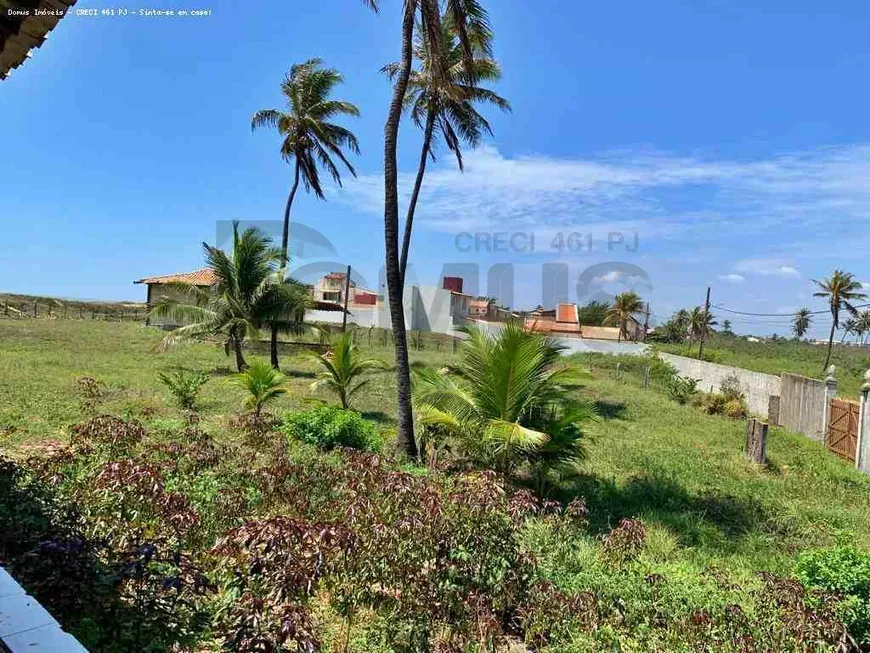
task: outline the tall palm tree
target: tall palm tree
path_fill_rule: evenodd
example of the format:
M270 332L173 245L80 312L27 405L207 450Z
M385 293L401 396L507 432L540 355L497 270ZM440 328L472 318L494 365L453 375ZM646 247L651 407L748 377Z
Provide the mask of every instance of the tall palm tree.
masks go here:
M397 147L399 127L413 62L413 40L415 24L419 13L420 29L426 33L432 53L443 53L444 49L440 42L443 33L439 0L404 0L401 27L401 54L385 127L384 144L384 183L385 275L396 357L397 395L397 445L407 456L416 458L418 451L414 437L410 374L403 302L403 281L400 268ZM474 80L474 43L487 43L491 36L486 12L477 0L445 0L445 9L450 16L462 52L463 72L470 82ZM434 55L430 62L433 79L445 79L447 63ZM377 0L363 0L364 4L377 11Z
M173 284L172 288L180 292L187 301L165 296L156 301L151 314L190 323L170 333L164 338L164 344L168 345L208 335L219 335L225 338L225 352L234 351L238 370L242 371L247 367L242 350L244 339L257 336L267 319L280 307L281 312L292 312L292 307L281 304L282 300L293 296L283 290L280 275L280 252L272 246L271 239L256 228L250 228L239 234L239 222L233 222L233 250L229 254L203 242L207 267L212 271L216 281L212 288L206 289L190 284Z
M733 335L732 325L730 320L727 319L722 322L722 332L727 335Z
M628 291L616 296L612 305L608 311L605 318L605 324L612 325L617 325L619 328L618 340L628 339L628 327L629 321L633 319L634 314L641 312L644 307L643 301L637 294L631 291Z
M488 121L477 110L474 104L483 103L493 104L503 111L510 111L510 105L505 99L488 89L477 86L480 81L497 81L501 76L501 68L491 57L490 41L474 44L473 79L469 80L464 71L462 51L450 15L445 15L442 19L441 41L443 52L433 52L425 32L418 27L415 40L414 56L420 63L420 70L411 70L404 105L416 126L423 130L423 140L418 168L406 215L400 259L400 272L404 283L409 253L413 222L426 169L428 158L434 159L433 144L439 135L454 154L459 168L463 172L462 143L476 148L484 134L493 134ZM383 69L393 80L400 71L401 64L393 63ZM435 76L434 69L439 60L444 64L446 74L442 77Z
M537 472L544 473L582 458L579 424L593 416L591 406L575 402L567 384L578 377L577 370L557 366L563 347L549 338L524 330L520 323L510 322L495 337L475 325L461 328L469 336L461 346L458 363L447 368L447 373L430 369L418 370L415 376L415 399L421 424L440 426L448 430L469 459L507 475L523 463L538 464Z
M306 190L320 199L325 199L320 177L320 168L325 169L336 183L341 187L341 173L333 158L337 158L352 175L356 175L354 168L345 156L344 149L359 154L358 140L350 130L329 121L340 116L358 116L360 112L356 105L349 102L330 99L335 86L343 82L343 77L336 69L322 68L322 59L312 58L300 64L294 64L281 85L281 90L286 100L287 110L270 109L257 111L252 118L252 130L267 127L277 130L282 138L280 153L283 160L294 165L294 177L284 210L281 249L282 268L288 265L289 222L292 205L301 179ZM277 341L279 325L273 324L271 330L271 360L273 367L278 367Z
M715 320L714 315L703 307L697 306L689 313L688 326L690 337L695 340L708 337L713 333L713 327L719 323Z
M812 321L812 314L808 308L803 307L794 314L792 321L792 329L797 339L803 338L810 328Z
M867 295L861 292L862 284L855 279L853 274L845 272L839 269L835 269L831 276L821 280L812 280L819 287L819 291L814 293L814 296L827 299L832 317L832 321L826 357L822 372L828 369L832 353L833 340L836 330L840 325L840 314L844 309L852 315L856 314L857 310L854 304L859 301L867 299Z

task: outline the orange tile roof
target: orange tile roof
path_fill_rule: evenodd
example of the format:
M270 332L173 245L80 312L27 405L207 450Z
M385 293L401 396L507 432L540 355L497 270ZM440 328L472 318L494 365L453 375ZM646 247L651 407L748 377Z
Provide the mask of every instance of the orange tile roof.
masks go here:
M154 284L158 285L176 283L190 284L203 287L213 285L217 282L217 278L213 270L209 268L204 268L188 273L180 273L147 277L133 282L136 284Z

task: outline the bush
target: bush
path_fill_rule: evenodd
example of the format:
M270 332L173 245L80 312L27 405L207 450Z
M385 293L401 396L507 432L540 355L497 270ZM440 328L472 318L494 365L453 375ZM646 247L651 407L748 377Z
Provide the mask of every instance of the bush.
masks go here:
M682 377L675 373L668 381L667 388L668 396L680 404L685 404L696 394L699 381L688 377Z
M725 416L735 420L746 419L748 412L745 403L739 399L729 399L722 408L722 414Z
M283 418L283 422L279 429L287 436L328 450L337 447L345 447L376 452L382 448L383 440L373 423L365 419L356 411L342 409L332 406L323 405L307 411L295 411L286 413Z
M742 399L730 397L721 393L710 393L696 396L692 401L693 405L699 408L709 415L719 415L735 419L743 419L748 415L748 410L745 403Z
M847 626L851 635L863 646L870 646L870 552L859 550L850 546L806 552L799 556L796 569L799 577L807 588L834 593L842 597L839 610L839 614Z
M726 396L730 400L734 400L745 401L745 395L742 390L739 379L735 374L730 374L720 383L720 393Z
M210 379L209 375L203 372L199 372L187 370L180 370L170 375L162 372L157 375L159 380L165 385L179 406L184 409L191 410L195 408L196 400L201 387Z

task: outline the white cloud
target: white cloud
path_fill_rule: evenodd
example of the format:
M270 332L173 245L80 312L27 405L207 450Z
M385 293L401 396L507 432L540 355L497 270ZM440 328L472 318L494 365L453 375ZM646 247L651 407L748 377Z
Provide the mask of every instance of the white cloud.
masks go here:
M598 277L602 282L608 283L618 281L624 274L620 271L616 270L612 270Z
M505 230L539 230L548 234L574 230L604 238L611 231L637 230L644 242L672 239L697 242L698 235L751 240L753 245L764 244L773 251L786 249L795 239L823 227L828 235L852 229L870 216L870 144L811 150L746 161L683 156L646 150L612 152L585 158L558 158L542 156L506 156L490 145L465 153L466 171L460 174L446 154L427 174L419 207L420 227L447 233ZM341 197L358 209L379 215L383 209L383 183L380 175L364 175L348 182ZM800 275L792 264L784 262L769 274L788 278ZM406 199L413 180L413 171L404 171L399 182Z
M797 268L779 259L751 259L737 262L734 267L737 272L767 276L773 276L783 278L800 278L801 275Z
M730 273L717 276L718 279L732 283L744 283L746 279L742 275L734 273Z

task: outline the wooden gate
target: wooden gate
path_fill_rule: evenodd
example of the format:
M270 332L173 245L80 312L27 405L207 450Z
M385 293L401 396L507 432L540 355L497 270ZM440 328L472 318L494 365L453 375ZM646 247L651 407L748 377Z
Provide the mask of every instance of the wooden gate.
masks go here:
M829 407L829 425L826 437L826 445L829 450L849 460L854 462L856 457L859 413L859 404L839 399L831 399Z

